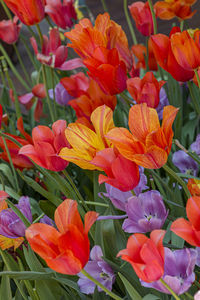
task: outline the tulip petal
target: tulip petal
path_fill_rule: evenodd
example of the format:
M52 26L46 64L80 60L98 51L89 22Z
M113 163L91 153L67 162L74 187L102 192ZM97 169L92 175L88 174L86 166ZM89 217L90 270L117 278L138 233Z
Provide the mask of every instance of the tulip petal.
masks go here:
M5 237L5 236L0 235L0 247L3 251L4 250L14 247L14 251L15 250L23 243L24 239L23 237L15 238L14 239Z
M173 134L172 125L177 114L179 110L179 108L175 108L174 106L168 105L170 106L165 106L163 111L163 115L162 128L166 138L166 140L168 144L171 143L173 136Z
M193 226L197 231L200 231L200 221L199 223L200 217L200 197L194 196L188 199L186 207L187 216L189 220Z
M193 228L191 223L186 220L182 218L178 218L180 219L175 220L172 224L170 229L177 235L185 240L185 241L194 246L200 247L200 239L198 239Z
M145 143L146 137L147 135L153 131L157 130L161 127L160 126L158 115L156 110L148 107L146 103L142 103L144 104L139 104L135 105L130 109L129 114L129 126L130 130L132 133L134 138L144 143Z
M55 222L58 228L61 233L65 233L68 229L69 224L73 224L74 225L81 231L83 231L83 224L81 220L80 215L77 208L77 202L73 200L69 199L66 199L63 203L59 205L55 212Z
M99 214L93 211L90 211L85 214L84 222L85 226L84 224L84 230L85 234L88 234L89 231L92 225L93 225L97 218Z
M32 136L33 142L34 144L40 142L46 142L50 144L53 144L54 139L54 135L50 128L46 127L48 126L38 125L40 126L35 127L32 132Z

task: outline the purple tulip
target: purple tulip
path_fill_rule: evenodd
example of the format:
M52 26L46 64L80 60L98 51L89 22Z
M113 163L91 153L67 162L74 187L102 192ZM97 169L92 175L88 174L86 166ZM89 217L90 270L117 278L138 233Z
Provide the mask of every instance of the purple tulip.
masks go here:
M173 164L179 169L181 173L187 173L187 172L191 173L191 170L194 176L197 176L198 170L198 166L197 162L194 161L188 154L181 150L174 152L172 159Z
M165 255L164 274L162 278L171 288L176 294L180 295L186 292L190 287L195 280L195 276L194 269L197 255L196 250L184 248L184 249L172 251L165 247ZM153 288L167 294L171 293L164 287L160 281L152 282L153 283L148 283L141 281L142 285L146 287Z
M14 238L23 237L25 234L26 227L24 224L17 215L13 212L11 208L3 209L0 213L0 235L2 235L8 238ZM19 200L18 204L14 206L16 206L31 223L32 221L32 217L30 204L29 199L29 197L24 196L19 199Z
M199 268L200 266L200 247L196 247L197 257L196 264Z
M192 151L196 152L197 155L200 155L200 134L198 134L196 138L196 141L192 143L190 147Z
M158 191L148 191L141 194L138 197L134 196L128 199L126 206L126 212L128 217L123 223L122 228L125 232L132 233L144 233L149 232L155 229L161 229L167 217L168 213L165 207L161 196Z
M162 120L163 116L163 110L166 105L169 105L169 103L166 92L165 93L165 89L163 86L160 90L160 95L159 93L160 100L159 104L156 109L158 114L159 119Z
M125 192L123 192L116 188L106 183L105 184L105 185L107 193L103 193L104 196L110 199L114 206L120 210L124 211L126 210L125 205L130 197L134 196L133 195L131 191ZM144 190L148 188L147 183L147 179L145 175L144 174L144 169L141 167L139 167L140 175L140 180L138 184L134 189L133 191L135 192L136 196L138 195Z
M45 216L41 218L39 222L45 224L49 225L54 227L55 225L54 221L46 215Z
M86 272L87 272L94 278L104 285L108 290L112 290L112 286L115 280L115 276L113 271L111 267L102 259L103 254L100 246L94 246L91 251L90 254L90 259L89 261L84 268ZM80 278L77 282L81 292L87 294L93 294L95 289L96 285L81 273L77 274ZM98 291L101 293L102 289L98 287Z
M63 106L67 106L69 101L70 100L75 98L70 95L69 95L67 91L61 83L58 83L55 88L55 101L59 104ZM50 89L49 91L49 95L53 100L54 96L53 89Z

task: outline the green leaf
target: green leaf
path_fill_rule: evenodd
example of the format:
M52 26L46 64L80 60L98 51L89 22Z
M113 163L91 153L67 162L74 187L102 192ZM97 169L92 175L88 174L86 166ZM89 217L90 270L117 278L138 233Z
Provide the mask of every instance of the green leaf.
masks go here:
M0 299L11 300L12 300L12 294L10 285L10 281L9 277L5 276L3 276L1 282L0 297Z
M143 296L143 300L160 300L160 298L159 297L152 294L150 294L146 295L144 298Z
M13 176L10 168L7 164L1 163L0 166L0 170L9 182L10 183L12 187L14 187L13 180Z
M132 300L142 300L142 298L132 285L130 283L121 273L118 273L118 274L124 285L126 289Z
M171 243L176 246L180 248L183 248L184 244L185 241L183 239L172 232L171 233Z
M52 279L52 274L53 276L54 272L50 273L39 272L29 271L22 271L18 272L10 271L2 271L4 272L0 272L0 276L4 276L5 275L11 278L14 278L20 280L39 280Z

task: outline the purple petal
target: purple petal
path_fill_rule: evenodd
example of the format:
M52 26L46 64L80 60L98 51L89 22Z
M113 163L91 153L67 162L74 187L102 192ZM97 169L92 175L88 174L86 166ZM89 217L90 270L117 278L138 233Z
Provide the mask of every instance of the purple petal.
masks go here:
M103 253L101 247L97 245L93 247L90 253L90 256L91 260L98 261L98 260L102 260Z

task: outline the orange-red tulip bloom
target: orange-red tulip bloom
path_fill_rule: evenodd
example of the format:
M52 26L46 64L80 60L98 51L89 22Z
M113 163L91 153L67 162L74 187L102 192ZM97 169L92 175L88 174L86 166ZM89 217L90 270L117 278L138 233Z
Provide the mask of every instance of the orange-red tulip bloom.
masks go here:
M19 153L20 149L20 147L13 142L5 138L6 143L13 163L16 168L29 168L33 167L33 165L29 159L25 156ZM6 134L14 139L23 146L28 145L28 144L32 143L32 139L29 134L28 134L24 131L23 122L22 118L19 118L17 122L17 128L24 138L7 133ZM9 162L9 160L5 146L2 137L0 137L0 147L2 148L3 152L0 153L0 159L2 159L8 162Z
M88 58L83 61L85 65L90 71L88 75L95 80L106 94L110 95L114 95L120 93L126 89L127 72L125 63L120 59L117 50L113 49L109 50L103 47L97 47L94 51L92 57Z
M200 198L200 180L198 179L194 179L192 178L188 180L187 186L189 191L192 196L199 196Z
M101 168L94 166L91 162L94 157L95 157L97 152L105 148L109 148L112 144L106 139L105 135L114 127L113 116L113 111L107 106L103 105L95 109L91 115L91 121L94 127L94 131L86 126L80 123L73 123L69 124L65 131L66 137L72 148L63 148L60 152L59 156L62 158L74 163L80 167L84 169L94 170L95 169L101 170Z
M101 168L105 172L107 176L100 174L99 177L99 182L100 184L105 182L117 188L124 192L129 191L133 189L138 185L140 177L139 170L138 166L133 162L125 158L116 150L112 148L108 148L98 152L95 157L91 162L93 164Z
M172 51L179 65L183 68L187 70L191 71L198 68L200 65L200 47L199 42L200 34L200 30L195 30L193 34L188 30L189 31L178 32L172 35L171 38L171 43Z
M110 17L108 13L98 15L95 22L95 26L93 26L90 20L86 18L82 19L70 32L66 32L65 35L72 43L67 45L73 48L78 55L84 59L89 57L93 55L93 53L97 47L104 47L107 49L111 49L116 48L119 54L120 60L124 61L124 62L129 70L132 66L132 56L129 50L127 37L125 33L119 25L110 19Z
M165 230L153 230L150 235L150 239L143 234L134 234L129 237L126 249L120 251L117 256L121 256L123 260L128 261L131 265L139 278L146 282L151 282L159 280L163 276L164 272L164 248L162 243L165 234Z
M79 72L69 77L65 77L60 80L61 83L65 88L69 94L75 98L79 97L82 95L88 94L87 93L87 89L88 91L90 81L88 77L82 72Z
M124 157L128 159L145 168L153 169L157 169L162 167L167 161L168 156L170 152L172 143L173 135L172 125L178 111L178 109L172 106L164 106L162 126L160 126L158 115L156 110L148 107L146 103L134 105L129 112L129 126L130 130L123 128L115 128L110 131L106 136L114 145Z
M138 78L140 77L131 78L127 80L127 88L130 94L133 98L138 104L143 103L145 103L150 107L156 108L158 105L160 100L159 95L161 87L165 84L166 81L162 80L161 81L157 81L157 80L152 72L147 72L143 78L144 79Z
M177 235L184 239L185 241L194 246L200 247L200 197L198 196L194 196L190 198L189 198L187 202L186 208L187 216L189 221L185 220L184 218L180 218L173 222L171 226L171 231L172 231Z
M45 4L45 0L3 0L15 15L17 15L20 20L26 25L33 25L39 23L45 16L45 10L44 12Z
M67 198L55 211L55 222L58 230L49 225L40 223L32 224L26 231L26 237L32 249L44 259L49 267L57 272L70 275L75 275L81 271L89 260L90 244L88 237L88 233L91 227L96 220L98 216L97 212L90 211L85 214L84 227L78 211L76 201Z
M137 29L139 30L141 34L145 36L151 36L149 35L153 34L153 21L152 16L148 2L145 3L141 1L137 1L139 2L135 2L131 5L129 7L130 12L136 24Z
M191 18L195 13L197 11L192 12L191 9L191 5L192 5L197 1L195 0L169 0L165 0L163 1L159 1L155 3L154 7L156 14L156 16L160 18L160 19L169 20L175 17L177 17L180 21L183 20Z
M67 103L72 106L76 113L77 118L84 117L90 119L90 117L92 113L96 108L105 104L107 106L114 110L117 103L117 101L116 96L113 96L105 94L99 86L94 80L90 80L90 83L88 88L84 95L81 95L80 97L71 100Z
M178 63L180 62L175 59L178 57L178 47L177 50L176 54L176 58L172 49L172 37L178 32L180 32L180 28L176 27L171 30L170 37L169 37L163 34L158 34L151 36L152 46L154 54L158 64L165 70L171 74L175 80L184 82L189 80L193 78L194 74L193 70L187 70L182 66ZM175 46L175 41L176 39L175 37L174 44ZM180 58L181 59L182 55Z
M137 58L137 62L136 67L146 69L146 62L147 50L145 46L141 44L137 44L139 45L133 45L131 49L136 58ZM158 70L158 66L154 55L152 44L152 40L150 38L148 41L148 64L149 70L153 71L157 71Z
M33 143L25 146L21 148L19 153L24 155L33 160L37 164L42 167L49 170L55 171L59 171L63 170L68 166L68 162L62 159L57 155L62 148L69 145L65 137L64 132L66 128L66 121L62 120L57 120L59 121L54 122L52 126L52 131L49 127L40 125L34 128L32 132Z

